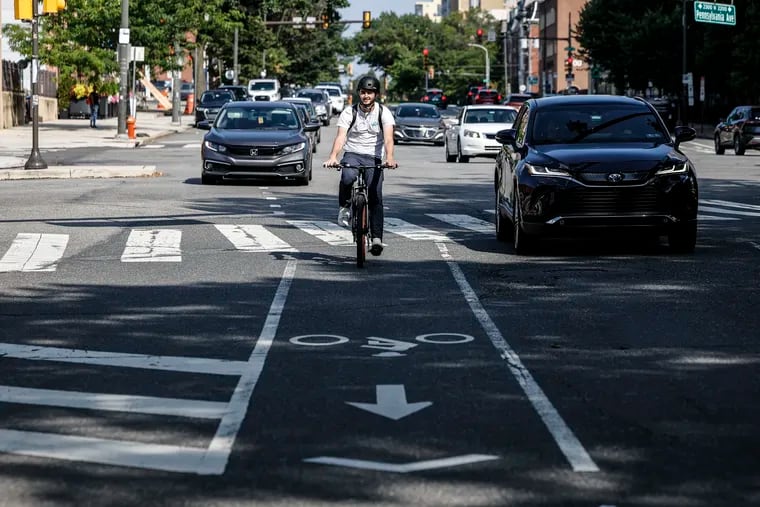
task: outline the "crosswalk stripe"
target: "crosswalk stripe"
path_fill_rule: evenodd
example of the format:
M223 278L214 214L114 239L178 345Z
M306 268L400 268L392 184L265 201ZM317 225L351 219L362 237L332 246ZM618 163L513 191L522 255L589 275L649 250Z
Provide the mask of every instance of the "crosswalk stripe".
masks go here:
M415 225L400 219L387 217L384 221L386 230L394 234L413 240L428 240L438 242L446 242L451 240L446 235Z
M297 249L287 243L268 230L262 225L214 225L238 250L250 252L297 252Z
M0 451L30 456L130 467L189 473L199 473L200 465L209 450L204 448L183 447L153 443L142 443L67 435L5 429L0 429Z
M730 221L741 220L738 218L732 217L720 216L704 215L700 213L699 215L698 213L698 221Z
M201 374L239 376L244 372L247 366L246 362L198 357L168 356L163 356L117 352L105 352L86 349L72 349L8 343L0 343L0 357L39 361L49 361L106 366L192 373Z
M69 235L61 234L18 233L9 249L0 261L0 272L25 271L51 272L56 270L57 263L63 255L68 242Z
M349 246L354 245L352 231L342 228L333 222L325 221L317 221L289 220L288 223L295 226L301 230L323 241L332 246Z
M206 419L220 419L226 410L227 403L197 400L97 393L27 388L11 386L0 386L0 402L44 406L50 406L96 410L136 413Z
M732 209L728 209L720 208L712 206L700 206L698 211L702 212L706 211L714 213L733 215L750 216L760 216L760 212L753 212L743 211Z
M760 211L760 205L756 205L741 203L734 202L722 200L700 200L699 203L702 204L723 206L731 208L748 209L758 211Z
M484 220L464 214L428 214L426 215L436 219L458 227L482 233L490 233L495 229L493 224Z
M182 262L180 245L182 232L178 230L164 229L156 230L132 230L128 239L126 247L121 258L121 262Z

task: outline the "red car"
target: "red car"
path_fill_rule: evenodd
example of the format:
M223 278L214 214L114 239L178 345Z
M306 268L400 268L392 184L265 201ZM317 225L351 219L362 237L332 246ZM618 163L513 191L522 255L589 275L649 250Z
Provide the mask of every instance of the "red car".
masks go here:
M481 89L476 93L474 100L474 104L498 104L502 101L502 96L495 90L491 89Z

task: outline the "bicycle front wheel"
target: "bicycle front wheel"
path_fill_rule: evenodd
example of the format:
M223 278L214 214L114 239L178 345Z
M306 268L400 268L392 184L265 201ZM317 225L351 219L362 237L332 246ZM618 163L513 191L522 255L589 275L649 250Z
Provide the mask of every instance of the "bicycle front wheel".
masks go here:
M368 222L366 197L360 194L355 197L354 206L354 217L356 249L356 255L357 267L363 267L366 257L366 251L368 227Z

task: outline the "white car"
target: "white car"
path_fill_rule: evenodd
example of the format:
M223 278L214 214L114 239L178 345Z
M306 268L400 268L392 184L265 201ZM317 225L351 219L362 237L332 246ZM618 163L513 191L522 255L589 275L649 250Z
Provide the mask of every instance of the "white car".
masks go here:
M332 85L318 85L314 88L326 90L329 96L333 114L340 114L343 110L345 106L345 102L343 93L340 87Z
M281 99L280 82L276 79L253 79L249 81L248 90L249 95L253 101L277 101Z
M445 132L445 154L447 162L469 162L470 157L496 157L502 148L495 138L496 133L503 130L512 128L518 110L510 106L490 104L492 105L472 105L464 106L453 123Z

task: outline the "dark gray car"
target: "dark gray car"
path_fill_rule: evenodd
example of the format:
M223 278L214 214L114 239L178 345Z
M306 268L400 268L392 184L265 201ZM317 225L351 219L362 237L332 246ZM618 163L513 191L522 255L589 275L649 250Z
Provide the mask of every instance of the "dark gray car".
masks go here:
M215 89L209 90L203 93L195 107L195 122L197 127L199 122L206 120L213 121L223 105L234 100L234 95L230 90Z

